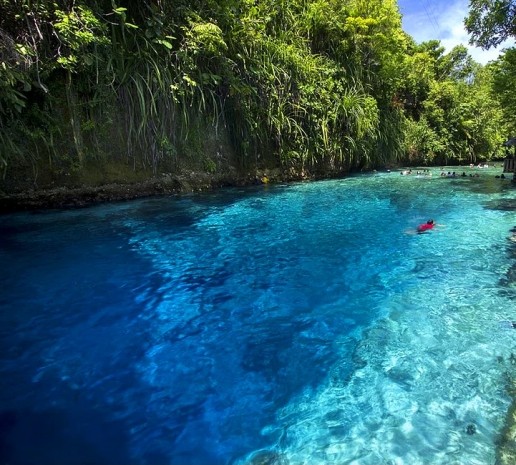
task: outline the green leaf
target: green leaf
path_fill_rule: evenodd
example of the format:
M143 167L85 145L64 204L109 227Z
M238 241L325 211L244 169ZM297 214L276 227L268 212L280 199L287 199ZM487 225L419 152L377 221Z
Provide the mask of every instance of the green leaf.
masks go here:
M167 49L172 50L173 47L171 43L168 41L162 39L158 39L154 42L160 44L166 47Z

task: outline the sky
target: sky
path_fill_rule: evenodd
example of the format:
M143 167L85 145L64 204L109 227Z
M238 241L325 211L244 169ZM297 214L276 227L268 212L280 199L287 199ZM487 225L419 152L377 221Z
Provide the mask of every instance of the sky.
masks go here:
M403 29L414 38L417 43L438 38L448 53L455 46L461 44L465 45L473 59L481 64L485 64L489 61L497 58L504 45L496 49L484 50L469 45L469 36L464 27L464 19L467 15L469 10L469 0L397 0L403 17Z

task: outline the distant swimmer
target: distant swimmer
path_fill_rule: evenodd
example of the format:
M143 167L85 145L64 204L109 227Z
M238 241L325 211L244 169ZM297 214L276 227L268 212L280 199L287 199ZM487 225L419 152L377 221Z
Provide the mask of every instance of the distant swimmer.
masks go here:
M433 219L430 219L426 222L421 224L415 228L412 228L405 230L405 234L412 235L421 234L431 230L437 227L441 227L445 225L441 224L435 223Z
M418 233L422 233L430 230L434 228L435 224L433 219L431 219L426 222L426 223L421 224L417 227L417 231Z

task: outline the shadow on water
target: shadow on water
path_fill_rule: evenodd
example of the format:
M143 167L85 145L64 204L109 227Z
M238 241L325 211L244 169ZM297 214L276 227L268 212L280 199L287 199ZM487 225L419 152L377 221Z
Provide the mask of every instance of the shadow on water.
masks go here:
M516 198L501 198L503 199L498 199L490 201L485 203L485 207L489 209L495 210L508 211L516 211Z
M142 463L134 454L134 431L149 423L160 424L147 409L150 394L142 383L134 362L142 358L149 339L150 326L139 317L146 302L136 303L134 290L141 286L141 276L148 276L148 285L159 289L161 282L147 263L126 247L118 247L118 241L123 233L107 221L97 225L92 234L90 221L84 220L81 227L70 230L65 224L42 217L43 222L26 228L22 222L0 230L0 242L7 245L0 253L12 266L0 272L0 281L5 284L0 301L0 375L2 379L0 390L0 463L12 465L54 465L97 464L108 465ZM160 465L170 463L170 458L158 443L147 440L144 460ZM181 434L182 429L168 432L171 439ZM61 226L63 235L54 234ZM91 247L92 242L103 244Z
M516 299L516 225L508 233L508 254L512 261L512 263L504 277L500 279L501 290L501 294L512 299ZM491 210L496 210L510 212L516 212L516 198L512 197L502 197L485 202L484 207ZM501 192L514 192L516 185L511 182L504 182L502 186L498 186ZM490 186L496 186L497 182L491 182L487 184ZM495 179L495 181L500 181L499 179Z
M194 225L211 213L212 209L221 208L227 209L229 206L254 197L258 199L264 196L278 196L283 195L285 188L294 187L296 182L288 185L260 186L248 186L240 188L227 188L212 192L203 192L178 196L150 198L132 202L132 211L131 216L140 220L152 222L158 221L165 222L171 226L186 227Z
M514 190L514 185L509 179L499 179L491 175L485 175L484 177L476 178L467 178L461 179L457 178L457 181L462 181L464 187L475 193L487 195Z
M96 464L128 464L133 461L128 453L130 447L130 439L127 433L127 426L121 421L115 422L100 408L93 408L87 405L73 408L52 408L47 405L38 410L34 409L16 410L5 410L0 413L0 463L17 465ZM155 457L155 463L167 463L164 457Z

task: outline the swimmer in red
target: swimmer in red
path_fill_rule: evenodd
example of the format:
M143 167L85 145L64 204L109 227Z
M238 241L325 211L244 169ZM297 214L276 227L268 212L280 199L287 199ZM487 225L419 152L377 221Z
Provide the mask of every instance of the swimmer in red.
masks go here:
M422 233L426 231L428 231L434 228L435 225L434 220L430 219L425 223L422 224L417 227L417 231L418 233Z

